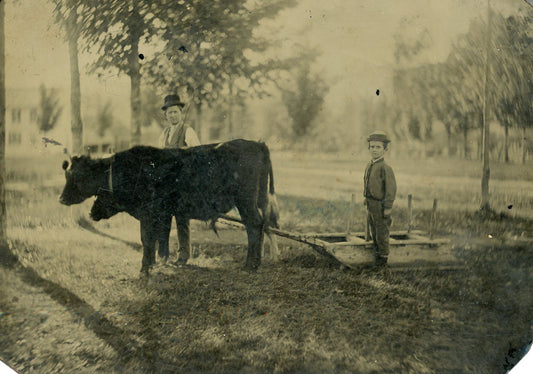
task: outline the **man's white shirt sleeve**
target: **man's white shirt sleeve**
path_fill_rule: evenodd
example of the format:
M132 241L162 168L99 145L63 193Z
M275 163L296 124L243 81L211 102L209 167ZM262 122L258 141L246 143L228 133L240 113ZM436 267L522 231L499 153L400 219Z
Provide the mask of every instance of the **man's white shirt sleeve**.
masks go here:
M191 147L198 146L201 144L199 139L195 131L190 127L189 126L186 130L185 137L185 142L188 147Z

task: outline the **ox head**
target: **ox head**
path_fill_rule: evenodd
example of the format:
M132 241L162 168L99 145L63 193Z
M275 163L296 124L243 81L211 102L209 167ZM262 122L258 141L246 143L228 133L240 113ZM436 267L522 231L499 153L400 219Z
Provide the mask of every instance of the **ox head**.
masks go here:
M102 219L107 219L113 216L118 213L124 211L115 200L112 194L108 192L102 192L97 195L97 197L94 202L90 212L90 216L94 221L98 221Z
M82 202L86 199L96 194L98 190L98 182L101 178L98 172L97 162L86 156L74 157L70 161L64 161L62 167L65 172L66 183L59 199L60 204L69 205L78 204Z

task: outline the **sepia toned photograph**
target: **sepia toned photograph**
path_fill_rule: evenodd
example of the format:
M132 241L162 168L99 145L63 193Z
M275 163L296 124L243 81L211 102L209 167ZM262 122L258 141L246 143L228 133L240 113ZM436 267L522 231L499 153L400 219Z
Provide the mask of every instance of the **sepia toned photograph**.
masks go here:
M0 372L17 373L438 373L533 373L533 188L533 0L0 0Z

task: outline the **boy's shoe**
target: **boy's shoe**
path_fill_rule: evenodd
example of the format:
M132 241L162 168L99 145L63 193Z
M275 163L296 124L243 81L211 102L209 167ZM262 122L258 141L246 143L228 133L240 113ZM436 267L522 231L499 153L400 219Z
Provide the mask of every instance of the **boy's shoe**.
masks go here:
M388 258L387 256L377 256L375 260L375 267L378 268L382 268L386 267Z
M187 263L188 259L180 258L178 258L178 260L174 262L174 265L178 267L182 267Z

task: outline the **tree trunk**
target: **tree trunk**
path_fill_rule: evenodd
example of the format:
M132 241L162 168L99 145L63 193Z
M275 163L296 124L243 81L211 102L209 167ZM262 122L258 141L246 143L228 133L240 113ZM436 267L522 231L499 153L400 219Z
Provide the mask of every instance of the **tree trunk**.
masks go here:
M230 79L229 84L229 94L227 124L227 137L228 139L232 139L234 134L233 135L234 130L233 125L233 105L234 101L233 92L233 83Z
M141 138L141 78L139 58L139 38L133 40L131 44L132 50L130 57L130 82L131 90L130 94L131 120L131 139L130 143L132 146L140 144Z
M71 92L70 96L71 112L72 153L77 154L83 154L83 126L81 114L81 95L80 78L78 56L78 38L79 34L77 30L77 13L75 9L72 9L67 21L67 28L69 49L71 82Z
M7 219L5 199L6 195L5 189L6 173L5 153L6 113L5 107L6 101L5 76L5 27L4 23L5 19L5 1L0 0L0 265L5 266L11 266L15 264L17 260L16 256L12 253L8 245L7 236Z
M453 155L452 147L451 130L451 125L445 125L446 132L447 136L447 154L449 157Z
M140 95L141 87L141 78L140 73L130 75L131 91L130 103L131 109L131 140L130 142L132 146L140 144L141 132L141 120L140 113L141 99Z
M140 65L139 44L141 36L142 25L143 19L139 13L138 9L137 0L131 0L132 10L132 16L130 20L129 33L131 52L129 56L129 66L130 88L131 86L130 95L131 129L131 136L130 145L134 146L140 144L141 140L141 80Z
M526 164L527 148L526 127L525 125L522 129L522 164Z
M509 163L509 123L506 121L505 120L504 127L504 135L505 133L504 142L504 161L505 163Z
M483 160L483 144L484 130L483 117L481 117L480 130L480 138L478 144L478 158L479 160Z
M5 12L5 1L0 1L0 253L3 255L4 248L7 248L7 240L6 225L5 184L6 169L5 158L6 123L6 115L5 78L5 32L4 28Z
M463 128L463 132L464 150L464 157L465 159L469 159L470 158L468 144L468 129L465 123L465 125Z
M490 61L491 19L491 15L490 0L487 0L487 22L486 45L486 59L485 64L483 98L482 127L482 157L481 157L483 165L482 169L481 192L481 203L480 210L487 212L490 210L489 195L490 165L490 153L489 149L490 139L490 121L488 117L489 112L488 105L488 101L490 97L487 93L489 90L489 69Z

